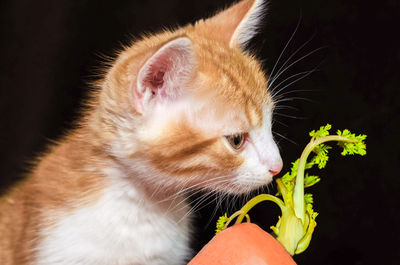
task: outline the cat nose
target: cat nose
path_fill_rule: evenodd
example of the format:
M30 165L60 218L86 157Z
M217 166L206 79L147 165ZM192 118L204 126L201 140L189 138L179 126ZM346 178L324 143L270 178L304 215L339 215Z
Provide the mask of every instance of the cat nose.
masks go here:
M281 159L280 159L277 161L270 167L269 172L274 176L278 174L282 169L283 165L283 163Z
M273 176L277 175L280 171L281 170L269 170L269 171Z

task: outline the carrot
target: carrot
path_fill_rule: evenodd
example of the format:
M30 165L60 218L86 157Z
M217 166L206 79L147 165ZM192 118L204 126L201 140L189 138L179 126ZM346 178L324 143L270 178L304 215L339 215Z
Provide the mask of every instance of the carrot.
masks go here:
M331 147L326 142L336 141L343 148L342 155L366 155L366 146L364 142L366 135L355 135L346 129L342 131L338 130L336 135L328 135L332 125L327 124L326 126L321 126L319 130L310 132L311 140L302 153L299 159L292 163L292 169L281 178L276 179L279 197L268 194L260 194L248 201L241 209L230 216L225 215L220 217L217 223L217 234L198 254L189 264L193 265L220 264L235 264L239 265L246 264L295 264L290 255L299 254L306 250L311 240L312 235L317 224L315 220L318 214L313 209L313 199L312 194L305 194L303 189L313 185L320 181L319 177L305 174L306 170L312 168L315 164L320 169L324 168L328 160L328 152ZM257 226L250 223L240 224L245 217L249 220L248 211L261 201L270 201L276 203L280 208L282 213L276 225L271 227L274 237L265 232ZM227 228L230 222L236 218L235 226ZM312 158L308 159L310 153L315 153Z
M251 223L243 223L232 226L217 234L196 256L188 265L265 265L286 265L296 264L289 254L280 243L269 234L256 225Z

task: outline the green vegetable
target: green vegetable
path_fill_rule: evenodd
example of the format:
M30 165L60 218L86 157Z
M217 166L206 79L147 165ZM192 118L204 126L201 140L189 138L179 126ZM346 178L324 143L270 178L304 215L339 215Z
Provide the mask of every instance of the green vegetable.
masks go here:
M303 151L299 159L292 163L292 168L283 177L276 179L278 190L277 196L273 196L268 194L260 194L249 201L238 211L229 217L226 214L218 220L216 233L226 228L233 219L237 218L236 223L241 223L244 217L249 218L247 214L250 209L260 202L268 200L274 202L280 207L282 215L275 226L270 226L277 239L286 249L291 255L298 254L306 250L310 242L314 230L316 226L316 218L318 213L313 210L313 195L308 193L304 194L304 188L312 186L319 182L320 178L317 176L308 175L305 171L317 165L320 170L325 167L328 160L328 153L331 148L326 142L335 141L344 150L340 153L344 156L357 154L362 155L366 155L366 145L364 141L367 135L355 135L346 129L342 131L338 130L336 135L330 135L331 124L325 126L321 126L319 130L313 130L309 134L312 138ZM311 153L315 154L309 159Z

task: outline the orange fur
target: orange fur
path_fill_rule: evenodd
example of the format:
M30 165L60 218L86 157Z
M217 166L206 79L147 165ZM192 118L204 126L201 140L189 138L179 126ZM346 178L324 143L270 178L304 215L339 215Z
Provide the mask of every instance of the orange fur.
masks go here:
M8 192L0 201L0 264L33 264L35 247L40 240L40 232L43 227L50 227L65 216L72 210L95 202L109 183L104 173L105 168L120 166L124 172L131 170L129 174L136 174L120 159L142 160L150 165L161 174L182 178L197 176L227 175L243 164L243 158L227 148L221 140L221 135L233 133L235 129L244 132L263 126L264 107L272 109L273 104L266 87L266 77L257 61L254 57L243 52L239 43L232 47L232 35L249 10L254 5L254 1L245 0L212 18L171 31L165 31L155 35L145 37L121 52L104 77L98 83L98 91L93 94L88 109L78 127L49 149L48 153L39 159L36 168L20 183ZM181 37L188 38L192 42L196 61L195 72L186 85L195 100L204 104L192 114L206 123L211 111L215 126L208 131L186 117L171 123L160 131L141 138L136 145L129 148L130 141L120 143L121 135L131 135L128 137L140 137L136 131L144 126L145 120L132 103L134 96L132 92L139 71L150 57L168 42ZM112 151L115 144L120 144L122 152L117 153ZM225 23L227 16L234 18L230 23ZM235 127L230 131L225 128L230 124Z
M68 136L57 145L52 147L39 161L38 165L34 171L22 182L9 191L7 195L0 199L0 264L30 264L36 243L40 240L38 232L42 227L50 226L70 210L76 207L91 203L96 200L106 182L102 175L91 168L102 167L105 160L105 153L100 147L93 145L84 138L90 136L80 129Z

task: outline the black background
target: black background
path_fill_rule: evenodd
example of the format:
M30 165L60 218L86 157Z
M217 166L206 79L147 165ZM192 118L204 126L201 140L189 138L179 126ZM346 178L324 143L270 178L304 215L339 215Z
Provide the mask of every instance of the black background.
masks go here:
M399 264L400 223L399 210L400 203L399 145L396 138L399 134L399 71L400 53L399 30L400 2L395 0L372 1L318 0L298 1L274 0L269 3L269 11L259 35L251 42L250 47L263 62L267 72L271 71L281 52L299 22L299 28L278 65L280 65L304 43L310 42L292 58L291 62L317 49L322 48L299 62L281 76L281 81L294 74L318 67L317 71L283 91L288 101L281 103L292 108L279 110L275 117L274 130L290 140L277 136L285 166L283 172L289 169L291 161L296 159L309 139L307 132L329 122L337 129L346 128L367 134L367 157L341 157L337 149L333 149L327 168L318 173L323 180L312 188L316 209L319 213L315 235L308 250L294 259L300 264ZM101 65L102 55L111 55L134 36L172 26L188 24L232 2L228 0L183 0L143 1L125 0L117 1L81 0L33 1L16 0L0 2L0 118L0 184L4 189L26 173L28 162L49 143L49 139L55 139L72 126L72 121L79 117L80 103L88 92L87 82L96 79L96 68ZM197 212L196 225L193 246L197 250L212 237L214 226L214 203ZM265 229L276 222L279 209L267 203L256 207L250 214L253 221ZM276 188L272 185L268 188L273 193Z

